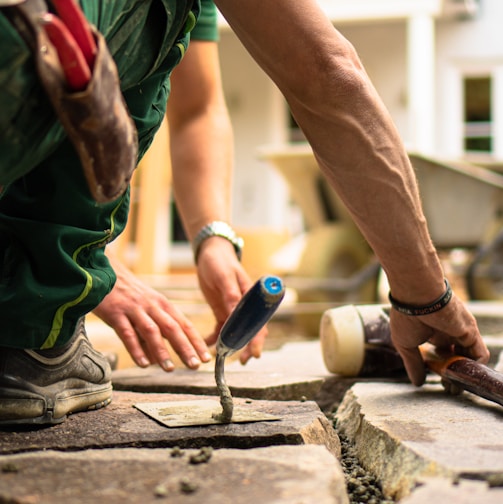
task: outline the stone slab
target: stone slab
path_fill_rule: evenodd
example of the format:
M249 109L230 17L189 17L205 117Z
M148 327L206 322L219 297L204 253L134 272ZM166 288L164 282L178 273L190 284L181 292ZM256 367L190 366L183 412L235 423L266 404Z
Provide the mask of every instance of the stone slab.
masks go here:
M503 488L490 486L487 482L483 481L465 480L454 482L452 480L439 478L428 478L421 481L418 487L408 496L400 501L400 504L422 504L434 502L444 504L501 504L503 501Z
M362 464L382 482L384 494L389 497L400 498L408 494L420 478L427 476L441 476L452 480L467 479L487 479L503 476L503 407L466 392L459 396L448 396L439 383L433 380L419 389L407 384L379 383L357 383L347 392L337 412L336 418L338 431L353 441Z
M316 401L323 411L329 413L337 408L347 390L356 382L366 382L385 381L409 383L405 373L391 378L375 377L343 377L328 372L323 361L320 341L316 340L286 343L278 349L265 351L260 359L252 359L244 367L236 359L226 363L226 379L234 396L268 400L300 400L304 398ZM132 368L115 371L113 375L114 387L118 390L126 390L147 392L185 393L207 395L217 395L214 376L213 363L208 363L198 371L179 368L169 375L157 366L151 366L145 369ZM491 365L495 366L503 345L503 338L492 334L484 338L491 350ZM503 316L491 312L491 325L498 329L503 322Z
M237 360L226 362L225 367L226 380L233 396L267 400L289 400L314 399L322 387L325 378L329 375L323 364L319 342L292 343L284 345L281 349L264 352L260 359L253 359L243 366ZM197 371L180 368L171 373L166 373L158 366L151 366L147 368L131 368L114 371L112 379L116 390L126 390L140 392L157 392L211 395L217 395L214 373L214 364L207 364Z
M324 364L319 340L287 343L278 349L264 352L260 359L252 359L244 366L235 360L226 363L225 376L233 397L245 397L264 400L314 400L324 412L331 412L338 406L347 390L356 382L367 379L340 377L327 371ZM144 392L183 393L205 395L217 395L213 368L214 364L208 363L197 371L180 368L171 373L166 373L158 366L151 366L147 368L132 368L113 371L114 389Z
M325 504L345 504L349 502L345 487L344 476L338 462L324 447L310 445L255 448L250 450L220 449L206 454L202 463L190 463L200 456L199 450L184 450L175 457L172 449L108 449L73 452L48 451L0 456L0 502L32 504L76 504L96 502L111 504L137 503L204 504L302 504L310 503Z
M112 377L113 385L115 390L142 392L161 392L175 394L218 395L213 371L180 369L167 373L158 366L150 366L146 368L133 368L114 371ZM270 400L300 400L304 398L313 399L323 385L323 378L301 376L295 373L288 376L276 373L260 373L245 371L231 371L226 369L225 373L226 381L233 396L255 399Z
M162 394L144 394L115 391L111 405L100 410L74 414L68 417L64 423L47 428L33 430L19 429L0 429L0 454L4 454L38 450L76 450L93 448L128 447L147 447L151 448L179 446L183 448L209 446L216 448L250 448L277 445L291 445L316 444L325 445L329 451L340 458L340 442L331 424L315 403L311 401L303 402L288 401L284 402L254 401L250 404L245 399L235 398L235 405L251 406L258 411L280 417L278 421L170 428L157 422L134 407L137 403L193 400L211 398L206 396Z

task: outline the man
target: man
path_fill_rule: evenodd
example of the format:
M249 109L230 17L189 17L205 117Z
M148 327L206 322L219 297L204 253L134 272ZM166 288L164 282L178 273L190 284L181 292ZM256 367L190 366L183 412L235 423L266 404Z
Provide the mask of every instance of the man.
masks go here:
M170 122L175 191L186 229L195 239L198 224L227 220L231 211L229 198L232 155L232 135L221 87L217 48L216 9L211 1L205 0L197 28L192 31L193 44L187 54L181 44L166 48L167 59L177 61L184 56L172 79L174 86L173 98L170 102ZM215 313L216 323L215 329L205 342L179 310L161 295L141 282L116 260L111 259L118 276L117 285L96 309L96 313L114 328L137 363L142 366L156 361L167 371L173 370L173 363L163 340L168 340L187 366L194 369L211 358L207 345L215 342L221 326L242 295L251 285L251 281L239 262L234 245L217 234L204 240L200 249L212 247L212 258L197 261L200 285ZM111 394L110 375L107 363L89 345L83 336L83 324L79 323L70 343L62 346L58 342L50 350L45 343L43 350L25 352L8 348L5 337L0 343L6 347L3 353L4 371L0 378L0 423L56 423L63 420L67 412L97 407L108 402ZM128 87L130 109L138 108L139 112L135 117L140 133L140 151L144 152L143 144L148 145L162 116L159 111L166 96L166 75L153 73L136 87ZM241 355L242 362L260 354L266 332L262 330ZM157 24L149 10L162 17L153 5L130 2L131 12L144 14L153 26ZM119 56L128 51L113 41L122 39L122 32L109 28L112 37L110 44ZM93 376L82 375L79 362L86 358L94 363ZM47 357L56 359L65 370L73 367L73 372L58 374L53 372ZM37 348L33 343L25 343L17 333L12 344L20 347ZM111 14L105 15L91 5L88 15L108 19ZM6 64L4 91L10 91L9 80L12 69ZM110 228L121 226L126 222L116 211L114 224ZM97 275L92 288L99 289L101 280ZM106 215L108 209L104 206L94 210ZM196 137L200 145L187 147ZM99 258L103 249L97 248L92 250ZM17 128L5 121L7 131ZM31 175L22 180L22 186L30 182ZM3 137L11 152L16 150ZM137 50L136 40L129 56ZM145 95L145 85L153 97ZM51 381L43 377L51 371ZM35 325L43 326L38 319L34 319ZM74 387L75 377L82 382ZM23 161L23 153L18 151L18 157ZM125 205L122 197L118 208ZM54 278L55 269L48 268ZM18 369L26 369L25 376ZM121 8L111 13L120 14ZM135 55L142 60L143 53ZM7 251L13 244L6 244ZM7 32L13 28L7 24ZM73 303L65 303L64 309ZM124 30L132 28L126 24ZM147 37L145 43L152 43ZM114 273L108 268L108 275Z
M411 382L420 386L426 373L417 346L428 339L441 346L459 345L473 358L487 362L488 355L473 318L444 281L441 266L432 244L422 212L414 176L400 138L351 45L333 27L313 0L294 2L287 0L219 0L215 2L250 53L281 89L313 149L322 171L342 198L385 269L393 293L392 330L395 345L403 357ZM29 405L29 415L21 416L14 406L4 416L3 422L60 422L68 412L104 405L109 399L109 379L104 364L89 350L77 321L101 301L115 280L100 248L120 231L125 221L127 196L98 207L85 191L74 150L47 109L42 109L34 124L24 121L24 133L39 133L35 128L49 125L50 134L36 151L35 163L18 151L18 173L0 180L7 185L0 203L4 277L0 287L1 314L6 328L2 336L0 390L2 411L15 401ZM119 71L122 91L137 128L140 155L145 151L165 108L167 74L180 60L187 42L191 19L198 16L198 1L188 13L186 3L174 0L112 3L81 2L88 19L104 34ZM214 277L215 262L226 263L236 272L233 244L210 233L210 237L197 244L197 264L203 290L215 311L217 304L212 300L221 276ZM11 75L29 83L21 89L29 99L37 90L36 77L26 61L26 49L5 20L0 16L0 32L25 59L6 55L11 74L0 79L0 91L10 89ZM199 218L185 222L189 237L197 242L208 224L224 218L204 208ZM93 400L82 401L77 390L69 390L68 383L74 372L83 383L81 391ZM85 376L78 366L84 359L73 357L81 352L92 365ZM67 394L79 404L74 408L64 407L63 395ZM44 372L54 380L56 365L59 373L56 381L46 385L40 377ZM55 400L58 406L54 411L42 404ZM17 368L29 369L33 369L20 376Z

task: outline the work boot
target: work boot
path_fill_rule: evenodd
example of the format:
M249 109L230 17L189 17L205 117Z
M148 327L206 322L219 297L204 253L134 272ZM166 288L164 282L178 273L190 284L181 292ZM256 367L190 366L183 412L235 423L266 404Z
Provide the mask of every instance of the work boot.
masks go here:
M112 394L111 371L108 361L100 353L93 349L86 335L83 317L78 323L71 341L62 349L55 348L48 351L38 351L0 347L0 425L36 424L35 425L62 423L68 414L100 408L110 403Z

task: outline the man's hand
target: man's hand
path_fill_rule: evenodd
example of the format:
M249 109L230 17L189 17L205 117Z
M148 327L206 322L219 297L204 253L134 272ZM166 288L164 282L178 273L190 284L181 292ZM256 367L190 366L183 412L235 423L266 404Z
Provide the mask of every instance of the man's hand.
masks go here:
M164 296L141 281L130 271L116 259L112 258L111 262L117 275L117 280L113 289L93 312L114 329L137 365L145 367L152 363L157 363L166 371L171 371L175 368L166 344L166 340L188 368L197 369L202 362L208 362L212 358L207 346L192 324L179 310L176 306L167 300Z
M414 385L419 386L424 383L426 372L424 363L417 345L428 341L441 349L461 354L483 363L487 363L489 359L489 352L481 337L474 317L454 294L449 303L436 313L423 316L406 316L392 309L390 316L391 332L393 344L402 357L410 380Z
M224 238L216 236L208 239L202 243L198 257L197 271L201 289L216 318L215 330L205 339L209 346L215 344L222 326L243 295L252 287L252 281L238 260L233 245ZM259 358L262 350L267 333L267 329L263 328L250 342L240 354L240 360L243 365L252 357Z

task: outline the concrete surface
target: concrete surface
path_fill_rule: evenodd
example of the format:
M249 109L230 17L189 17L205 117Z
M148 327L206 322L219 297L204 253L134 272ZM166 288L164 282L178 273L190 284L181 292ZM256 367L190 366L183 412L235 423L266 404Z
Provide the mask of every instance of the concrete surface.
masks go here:
M71 452L39 451L0 457L0 502L14 504L74 504L102 502L109 504L141 503L204 504L283 504L348 504L343 473L339 463L324 447L309 445L256 448L249 450L222 449L209 452L201 460L199 450L174 451L169 449L108 449Z

